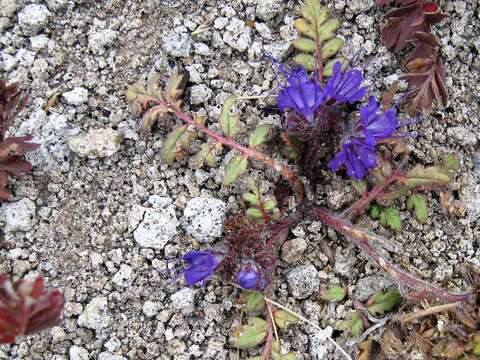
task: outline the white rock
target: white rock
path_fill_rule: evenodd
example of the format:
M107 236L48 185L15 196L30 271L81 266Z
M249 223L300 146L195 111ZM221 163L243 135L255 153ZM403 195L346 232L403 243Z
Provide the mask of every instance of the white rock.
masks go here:
M74 345L69 349L69 356L70 360L86 360L90 359L89 352L84 348Z
M17 0L0 0L0 16L5 17L12 17L15 13L17 9Z
M183 214L186 221L185 231L199 241L205 243L209 243L222 234L223 221L224 221L226 214L226 206L224 202L220 200L211 198L203 198L197 197L188 201L184 210Z
M15 202L9 202L3 203L0 209L1 216L5 219L6 227L6 232L27 231L31 229L36 222L35 216L36 212L35 204L31 199L25 198Z
M33 63L35 59L35 52L25 49L19 49L14 57L18 60L19 64L25 67L30 67Z
M11 55L6 53L2 53L1 56L2 64L2 68L5 72L9 72L14 69L17 65L18 63L18 59L15 57Z
M88 100L88 90L82 87L76 87L70 91L63 93L62 96L64 99L68 104L77 106L87 102Z
M195 305L195 291L191 288L184 288L171 295L171 300L173 307L177 309L182 311L182 313L187 314L192 313L194 309Z
M89 34L88 41L89 48L95 53L99 54L103 54L105 52L105 48L112 45L116 39L118 35L116 31L109 29L104 29L102 30L94 31Z
M83 312L78 319L78 325L81 326L98 331L99 331L108 327L111 321L110 317L107 313L108 307L107 308L108 302L106 297L101 296L93 299L87 304Z
M290 271L287 275L287 281L291 291L294 298L299 299L304 299L315 293L319 291L320 281L317 270L313 264L308 264L296 267Z
M107 350L111 352L113 352L119 348L120 348L121 344L121 342L116 338L110 338L104 345Z
M463 126L456 126L454 127L448 128L446 132L447 133L447 137L451 138L456 141L459 145L466 146L474 146L476 145L478 140L476 134L470 130Z
M333 349L333 345L327 337L332 337L333 329L330 325L322 331L317 332L309 337L310 339L310 350L309 348L310 356L315 360L322 360L327 358L332 353Z
M92 159L112 156L114 154L119 150L122 138L121 134L117 131L109 128L103 129L90 129L88 133L81 133L69 139L68 142L69 147L72 151L80 156Z
M211 54L211 52L209 46L204 43L195 43L194 45L195 53L199 55L206 56L210 56Z
M18 18L19 24L23 31L27 35L34 35L47 25L49 17L51 14L45 5L41 5L35 4L31 4L22 9L22 11L18 14Z
M179 34L175 33L171 33L163 38L162 47L165 52L174 57L189 57L192 44L191 39L189 35L184 33Z
M163 249L166 244L177 234L177 228L179 224L175 213L175 209L170 198L165 197L161 197L154 195L149 198L149 202L154 206L151 208L135 207L130 214L130 223L133 228L136 228L133 234L135 240L140 246L150 248ZM136 226L139 215L144 216L137 228Z
M148 301L146 301L143 306L142 309L142 310L145 315L146 316L150 318L156 316L161 308L162 308L162 304L158 302Z
M46 47L48 43L49 40L47 36L43 34L29 38L31 39L30 40L31 46L33 50L38 51Z
M66 4L66 0L46 0L47 5L49 9L54 11L63 8Z
M133 282L136 276L131 266L126 265L122 264L117 272L114 276L112 280L112 282L121 287L129 287Z
M227 31L223 34L223 41L231 47L241 52L246 51L250 46L252 42L251 33L251 28L246 26L244 21L237 18L233 18L230 22L226 28Z
M265 21L271 20L282 12L284 8L284 0L257 0L256 12L256 16L261 19Z
M190 92L190 100L193 105L199 105L208 102L209 99L213 96L213 92L210 88L203 84L199 85L195 85L191 87Z
M99 354L97 360L128 360L124 357L119 355L112 354L108 352L103 352Z

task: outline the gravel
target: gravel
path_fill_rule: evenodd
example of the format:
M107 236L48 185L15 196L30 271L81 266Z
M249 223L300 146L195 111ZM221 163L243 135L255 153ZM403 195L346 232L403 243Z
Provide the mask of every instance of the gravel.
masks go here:
M222 234L223 222L226 215L226 206L224 202L220 200L211 198L197 198L199 197L189 200L183 213L184 217L185 230L190 235L199 241L205 243L209 243Z
M287 273L286 277L289 287L294 298L299 299L303 299L307 298L314 293L319 291L320 281L318 276L318 272L314 265L310 264L305 265L297 266Z
M122 135L116 130L107 128L103 129L90 129L88 133L79 134L69 139L68 142L69 148L75 153L82 157L87 157L90 159L95 159L101 157L109 157L115 154L120 148L120 144L122 140Z

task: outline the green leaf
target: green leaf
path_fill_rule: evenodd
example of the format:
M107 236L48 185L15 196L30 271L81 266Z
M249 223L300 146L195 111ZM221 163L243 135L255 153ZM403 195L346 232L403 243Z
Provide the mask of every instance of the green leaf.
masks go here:
M304 38L300 38L296 40L293 43L294 48L295 48L301 51L306 52L312 53L316 51L316 45L314 41L309 39Z
M259 126L254 130L250 136L249 143L250 148L254 148L259 145L265 142L271 128L271 126L267 124L264 124Z
M443 168L447 171L455 171L459 169L460 167L460 163L458 158L459 157L454 154L446 154L442 160Z
M274 320L279 329L283 329L288 325L292 323L296 323L300 321L299 320L298 317L282 309L278 309L280 310L276 310L273 314Z
M337 330L344 331L349 330L352 336L355 337L361 334L364 330L364 325L362 320L358 312L356 311L355 311L350 313L346 316L345 320L341 321L337 326Z
M247 168L248 162L247 158L241 155L239 155L230 160L225 169L225 175L223 181L223 185L227 186L230 185L237 180L237 178L246 172Z
M322 48L322 58L325 59L329 58L335 55L342 47L344 43L343 39L337 38L333 38L325 43Z
M313 39L317 38L316 37L316 32L314 27L306 20L302 18L301 18L294 21L294 26L296 30L300 33Z
M297 358L295 354L296 353L291 352L286 354L281 354L281 349L280 345L278 341L274 341L272 344L272 349L271 353L273 360L296 360Z
M244 200L245 201L253 205L259 205L260 202L259 197L251 193L244 193L242 196Z
M220 117L220 126L225 136L230 137L234 137L239 131L238 125L239 117L237 116L231 115L231 109L235 104L237 100L236 96L232 95L225 100L223 105L222 110Z
M315 68L315 58L311 55L305 54L301 53L303 54L299 54L294 57L294 61L298 64L302 65L307 71L313 71Z
M275 209L277 205L277 202L275 200L271 199L271 200L266 201L263 206L264 206L264 209L270 211Z
M246 313L258 313L262 312L265 308L266 304L264 299L264 295L262 293L254 291L243 291L241 295L240 302L244 304L242 310Z
M476 335L474 339L473 347L473 351L472 351L474 355L479 356L480 356L480 335Z
M407 207L410 211L411 210L413 209L415 218L421 223L425 223L428 219L428 211L426 199L421 195L419 194L412 194L408 200L407 203Z
M352 186L359 195L364 195L367 191L367 184L365 180L351 180L351 182Z
M210 167L214 167L217 162L217 154L222 148L221 144L205 143L201 145L201 150L191 158L193 168L198 168L202 167L204 163L207 163Z
M259 317L253 317L248 319L247 325L240 325L234 328L230 338L230 342L233 347L243 350L255 347L263 341L267 333L267 322Z
M378 205L372 205L370 209L370 215L372 219L376 219L380 217L381 209Z
M396 230L397 231L401 229L401 220L400 213L398 209L392 208L386 208L381 210L380 217L380 224L385 227L387 226L391 228L392 230Z
M342 69L346 70L345 69L348 63L348 60L344 58L336 58L334 59L329 61L324 67L324 72L323 70L324 76L332 76L333 72L333 68L335 64L335 63L340 62L342 63Z
M321 41L325 41L334 37L334 33L337 29L340 23L338 19L330 19L318 29L318 34L319 38Z
M169 165L173 163L177 152L179 148L178 143L181 137L187 129L185 125L174 130L168 134L162 145L161 154L161 158L163 162Z
M250 218L255 219L259 219L263 217L263 215L261 211L259 209L255 208L249 208L248 210L247 208L246 215Z
M302 16L312 24L315 26L319 26L327 20L329 16L328 8L320 6L320 1L316 0L307 0L304 5L301 9Z
M329 301L333 301L337 302L341 301L345 298L346 294L346 289L340 285L333 285L328 288L328 290L321 291L321 298L324 300Z
M400 294L397 290L393 290L385 293L377 293L371 296L367 303L367 308L370 314L377 317L386 314L384 313L392 310L396 307L402 302L402 298Z

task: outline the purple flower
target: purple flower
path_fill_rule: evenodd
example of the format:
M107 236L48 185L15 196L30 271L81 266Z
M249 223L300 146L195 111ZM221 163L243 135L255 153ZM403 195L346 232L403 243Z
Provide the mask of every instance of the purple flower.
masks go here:
M392 108L384 112L381 111L379 102L373 96L368 99L368 104L360 108L360 129L365 137L371 137L377 141L389 138L397 129L399 125L398 122L396 111Z
M187 267L182 272L183 275L188 285L193 286L200 282L202 287L207 280L211 277L225 256L221 253L210 251L190 251L181 258L188 263Z
M333 171L338 170L342 165L346 165L348 176L358 180L363 179L367 173L369 169L375 168L377 165L377 161L375 145L375 140L370 137L363 139L352 137L343 143L341 151L330 161L329 166Z
M360 87L364 79L361 71L357 69L351 70L346 72L342 72L342 66L341 62L336 62L333 68L333 74L332 76L326 85L324 90L325 96L328 96L334 99L338 104L351 103L361 100L366 94L368 89L365 87Z
M237 282L242 288L247 289L252 289L263 290L266 286L265 282L262 278L258 265L252 260L244 260L241 265L239 270L237 274Z
M277 102L279 109L283 112L289 109L293 111L298 115L306 119L308 123L313 123L313 118L316 111L326 100L319 83L314 79L310 79L306 71L303 67L298 67L290 72L283 67L283 71L287 76L288 86L284 87L277 97Z

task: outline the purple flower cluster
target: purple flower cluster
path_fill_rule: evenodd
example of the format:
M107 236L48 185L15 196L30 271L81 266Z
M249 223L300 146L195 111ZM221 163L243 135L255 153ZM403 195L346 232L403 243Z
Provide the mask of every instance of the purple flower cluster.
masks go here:
M304 68L298 67L289 72L282 64L280 68L281 72L286 75L288 84L280 92L277 98L278 107L283 112L292 112L304 122L309 125L313 124L316 116L326 107L334 107L346 104L352 104L363 99L369 89L361 86L364 79L361 70L355 69L343 72L341 63L337 62L334 66L332 76L323 88L316 78L310 78ZM364 178L369 170L377 167L376 146L380 141L390 138L399 126L396 112L394 108L383 111L379 102L374 97L370 97L367 105L360 107L360 118L353 133L343 139L341 151L329 162L329 167L334 171L345 165L349 176L357 180Z

